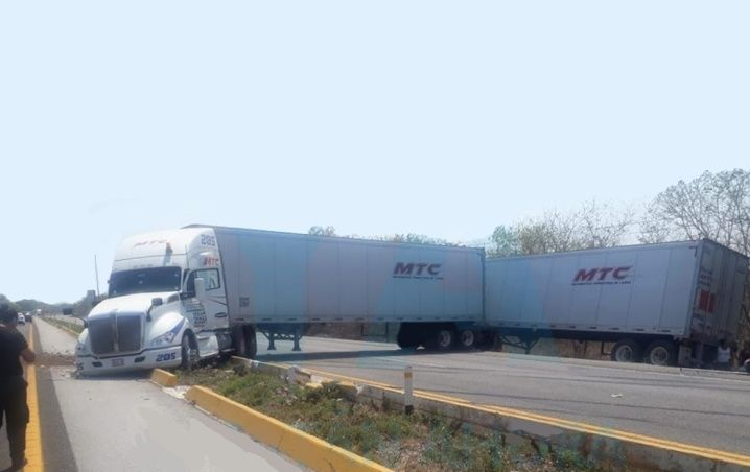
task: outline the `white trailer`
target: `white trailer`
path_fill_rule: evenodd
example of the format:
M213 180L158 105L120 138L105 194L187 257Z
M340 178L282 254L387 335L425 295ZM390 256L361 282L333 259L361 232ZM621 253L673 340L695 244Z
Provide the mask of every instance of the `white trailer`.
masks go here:
M486 260L485 322L507 339L514 336L528 352L541 337L548 337L615 342L610 354L614 361L644 360L657 364L666 364L710 361L720 340L733 341L737 335L748 272L748 258L710 240L614 247L606 249Z
M118 248L109 283L109 298L93 308L76 347L77 369L86 375L124 370L190 365L196 360L234 353L248 357L256 356L256 331L264 333L269 338L269 350L274 348L274 339L287 338L295 340L295 350L310 323L400 323L398 341L402 347L448 349L457 344L471 348L478 340L477 323L482 322L484 250L475 248L401 243L201 226L193 226L181 229L134 236L124 240Z

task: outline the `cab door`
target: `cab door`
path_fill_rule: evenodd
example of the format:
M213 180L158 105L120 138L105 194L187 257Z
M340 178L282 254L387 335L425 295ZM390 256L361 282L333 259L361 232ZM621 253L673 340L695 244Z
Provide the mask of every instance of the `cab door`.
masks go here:
M204 326L196 326L197 329L213 330L225 328L229 328L228 310L227 305L226 292L223 286L221 278L221 271L217 268L194 269L188 276L187 289L189 293L195 293L195 279L199 278L203 279L206 290L206 298L203 302L205 313L205 321Z

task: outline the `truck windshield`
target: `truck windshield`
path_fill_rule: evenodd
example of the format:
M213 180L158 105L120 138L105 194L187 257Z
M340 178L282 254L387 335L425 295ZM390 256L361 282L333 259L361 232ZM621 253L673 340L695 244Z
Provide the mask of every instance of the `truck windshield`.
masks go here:
M155 268L146 268L123 271L112 274L109 293L110 298L136 293L168 291L179 291L181 288L181 269L178 267L159 267Z

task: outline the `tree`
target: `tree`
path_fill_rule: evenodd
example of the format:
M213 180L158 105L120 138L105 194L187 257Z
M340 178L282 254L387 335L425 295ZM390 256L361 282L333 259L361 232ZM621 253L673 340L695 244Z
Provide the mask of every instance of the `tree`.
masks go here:
M710 238L744 254L750 255L750 171L739 169L714 173L707 171L697 178L689 182L681 181L658 194L648 208L646 215L642 219L640 240L644 242L658 242L672 240Z
M324 227L320 226L312 226L308 232L309 235L322 236L336 236L335 229L331 226Z
M492 246L490 250L488 251L490 256L497 257L504 257L513 256L521 254L520 242L515 228L502 225L495 228L490 238Z
M581 241L586 249L609 247L621 244L625 236L633 227L636 222L635 213L632 208L626 207L616 208L612 205L607 203L600 203L593 199L584 203L578 214L581 227Z
M407 234L397 234L392 236L388 236L379 239L389 240L396 242L400 242L416 244L426 244L449 245L453 244L443 239L438 238L434 238L424 235L413 233L409 233Z
M591 200L583 205L580 210L571 212L547 211L541 216L524 220L512 226L497 226L491 237L493 247L490 252L491 256L501 257L524 254L541 254L615 246L621 243L626 234L630 231L635 221L634 213L630 208L618 209L610 204L604 204Z
M14 303L7 298L4 294L0 293L0 306L5 305L7 305L9 308L14 309L19 312L18 308L15 303Z

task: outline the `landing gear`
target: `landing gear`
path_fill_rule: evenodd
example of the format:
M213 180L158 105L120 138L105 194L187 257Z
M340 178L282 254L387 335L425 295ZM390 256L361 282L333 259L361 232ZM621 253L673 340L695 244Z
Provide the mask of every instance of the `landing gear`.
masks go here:
M281 324L263 324L255 326L259 332L265 336L268 341L267 351L276 351L276 341L288 340L293 341L294 345L292 351L297 352L301 351L300 341L310 328L310 325L304 324L291 324L287 325Z

